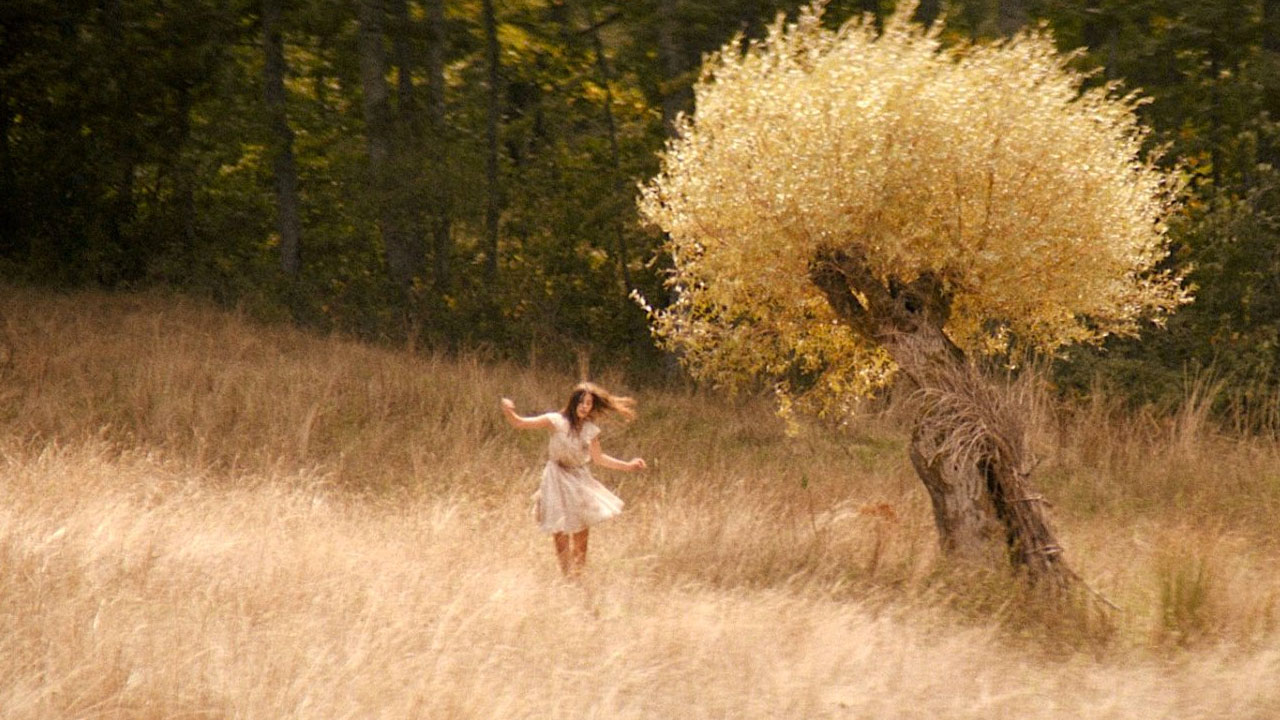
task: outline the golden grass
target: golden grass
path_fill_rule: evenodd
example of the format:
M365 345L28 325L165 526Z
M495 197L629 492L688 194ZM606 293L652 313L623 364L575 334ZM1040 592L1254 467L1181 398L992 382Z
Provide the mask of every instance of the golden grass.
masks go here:
M1041 423L1039 484L1056 503L1054 515L1073 565L1124 609L1104 620L1057 627L1021 605L1017 588L1000 579L960 581L938 568L929 505L905 458L901 431L888 419L869 419L837 436L811 428L789 440L764 404L671 390L642 390L639 421L609 428L605 449L651 460L650 473L600 475L629 502L624 516L593 531L587 582L580 587L560 581L550 548L527 514L544 438L502 425L496 398L510 393L524 411L553 408L574 378L568 371L421 356L263 327L174 298L45 294L0 288L0 310L15 353L0 382L0 718L33 718L792 717L1269 718L1280 710L1280 579L1276 575L1280 454L1270 443L1216 436L1208 425L1120 415L1103 402Z

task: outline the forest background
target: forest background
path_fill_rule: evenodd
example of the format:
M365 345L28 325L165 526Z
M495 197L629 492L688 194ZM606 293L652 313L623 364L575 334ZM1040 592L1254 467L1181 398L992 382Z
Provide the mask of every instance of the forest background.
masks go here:
M677 112L691 112L701 56L734 39L759 36L778 13L793 14L800 3L768 0L365 0L343 4L319 0L8 0L0 12L0 276L22 284L128 290L160 286L239 307L257 317L437 349L477 349L520 359L580 353L641 373L668 371L631 292L662 305L661 234L636 219L636 184L650 177ZM1173 225L1172 263L1190 267L1197 298L1164 328L1057 359L1059 387L1086 390L1099 379L1135 402L1180 401L1189 375L1209 372L1220 383L1222 408L1243 423L1278 425L1280 382L1280 0L958 0L946 4L944 38L955 43L1006 37L1027 26L1047 22L1062 50L1083 49L1074 62L1097 83L1114 81L1151 99L1140 110L1155 147L1189 179L1186 200ZM875 0L831 0L825 20L834 25L860 12L885 17L895 3ZM931 0L915 10L922 23L938 19L943 3Z

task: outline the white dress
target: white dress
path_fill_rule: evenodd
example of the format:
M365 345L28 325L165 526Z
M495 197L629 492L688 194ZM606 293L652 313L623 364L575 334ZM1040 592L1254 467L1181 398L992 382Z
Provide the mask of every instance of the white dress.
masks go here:
M549 459L544 468L539 489L534 495L535 516L542 530L548 533L575 533L620 513L624 503L591 475L588 466L590 459L589 445L600 432L600 428L590 421L585 422L577 433L573 432L569 420L559 413L547 413L554 427L548 446Z

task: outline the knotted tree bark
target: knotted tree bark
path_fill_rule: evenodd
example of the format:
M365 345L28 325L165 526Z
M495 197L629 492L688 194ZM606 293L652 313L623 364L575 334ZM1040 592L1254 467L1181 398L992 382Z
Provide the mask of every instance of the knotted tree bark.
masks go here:
M1033 582L1061 589L1075 576L1063 561L1062 552L1044 512L1043 498L1032 491L1029 479L1032 458L1027 446L1026 417L1013 388L995 381L967 358L945 333L951 298L940 278L926 273L908 282L878 277L856 249L825 249L811 263L810 276L843 324L884 347L913 387L917 413L909 448L911 461L930 497L941 546L946 555L981 564L1011 563L1026 572Z

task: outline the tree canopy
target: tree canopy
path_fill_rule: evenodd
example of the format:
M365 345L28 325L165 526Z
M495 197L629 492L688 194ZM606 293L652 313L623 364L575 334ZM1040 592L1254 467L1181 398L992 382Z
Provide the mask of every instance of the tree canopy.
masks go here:
M681 351L694 372L724 382L762 375L780 380L783 391L809 390L835 397L868 392L891 376L894 365L874 324L855 321L877 310L869 294L929 282L944 306L946 336L966 352L984 354L1056 349L1066 343L1099 341L1113 334L1134 334L1143 319L1161 320L1189 298L1177 273L1159 266L1169 251L1168 218L1176 205L1180 179L1142 148L1147 133L1134 115L1140 100L1110 84L1088 88L1045 30L1028 30L999 42L942 44L938 33L911 21L909 5L878 25L865 17L834 30L823 27L821 5L804 10L793 24L778 20L762 40L730 44L709 59L695 88L696 106L662 156L662 170L642 189L641 214L666 231L674 268L667 281L678 299L654 315L656 334ZM853 284L852 316L843 318L811 276L834 253L855 258L868 277Z

